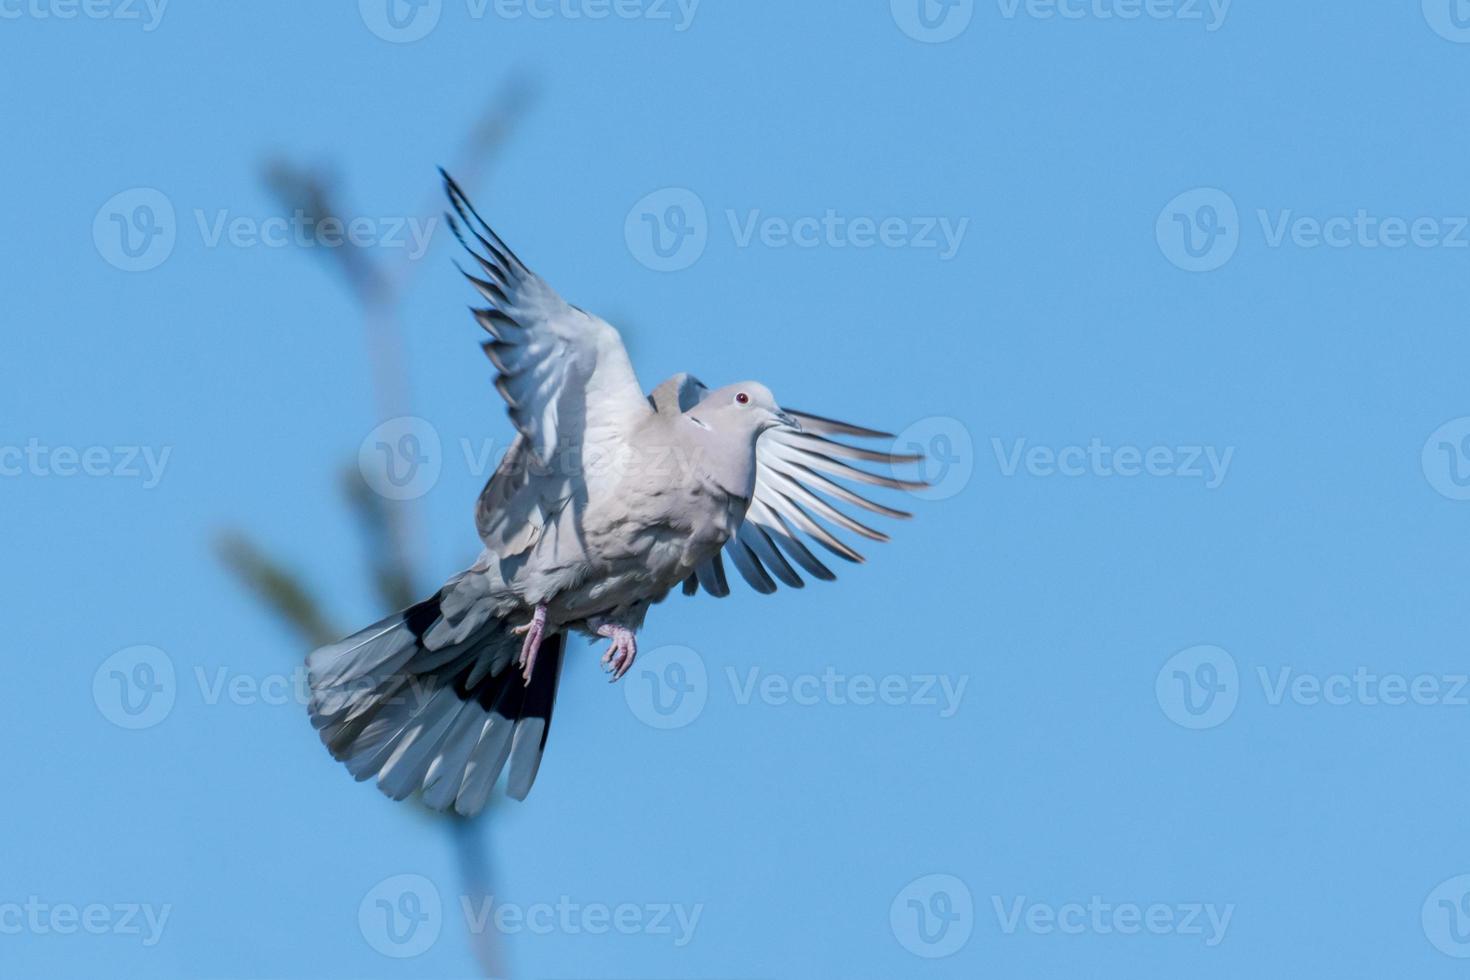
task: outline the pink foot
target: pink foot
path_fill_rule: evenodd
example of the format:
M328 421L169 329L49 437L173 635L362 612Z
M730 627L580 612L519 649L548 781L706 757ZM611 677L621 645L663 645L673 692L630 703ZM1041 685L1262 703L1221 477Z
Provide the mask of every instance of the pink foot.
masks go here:
M613 674L609 682L615 682L622 677L633 664L637 653L637 646L634 632L624 627L609 623L597 627L597 634L611 639L612 643L602 658L601 662L605 671Z
M538 604L535 608L532 619L527 623L512 630L512 635L525 635L519 662L523 669L523 683L529 685L544 633L547 614L546 604Z

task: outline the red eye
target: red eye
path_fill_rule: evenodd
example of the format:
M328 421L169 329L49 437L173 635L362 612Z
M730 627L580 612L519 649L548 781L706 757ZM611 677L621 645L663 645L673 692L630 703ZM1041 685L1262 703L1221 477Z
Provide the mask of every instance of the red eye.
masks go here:
M750 399L748 394L744 392L739 392L735 397L737 403L743 405L747 404Z

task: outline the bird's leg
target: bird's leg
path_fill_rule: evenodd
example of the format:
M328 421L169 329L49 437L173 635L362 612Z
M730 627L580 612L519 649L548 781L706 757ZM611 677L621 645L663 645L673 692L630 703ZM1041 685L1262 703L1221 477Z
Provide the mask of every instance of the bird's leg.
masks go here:
M611 644L601 661L605 672L613 673L610 682L615 682L623 676L632 665L637 653L637 645L634 631L623 626L608 621L595 626L597 635L611 639Z
M544 634L547 615L547 605L537 603L531 620L526 624L513 628L512 635L525 635L519 662L523 669L523 682L528 685L531 679L536 659Z

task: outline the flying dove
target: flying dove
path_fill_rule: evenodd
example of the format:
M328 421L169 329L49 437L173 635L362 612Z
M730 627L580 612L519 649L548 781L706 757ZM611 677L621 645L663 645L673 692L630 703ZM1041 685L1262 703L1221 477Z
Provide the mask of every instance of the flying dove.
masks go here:
M860 448L831 437L892 440L888 434L780 407L767 387L751 380L711 390L687 373L674 376L645 397L617 331L603 320L567 303L508 248L445 173L450 225L476 266L462 271L487 303L473 314L491 339L484 344L518 436L479 497L475 521L485 549L476 562L428 599L307 656L311 718L328 750L359 780L371 778L394 800L419 792L425 805L470 816L481 811L508 761L507 794L523 800L535 780L546 741L568 632L608 640L602 664L614 682L628 672L637 654L637 633L649 608L675 588L726 597L730 591L722 554L759 593L804 585L799 570L824 581L835 577L802 536L848 562L864 559L831 530L836 527L879 542L887 537L838 509L838 502L896 519L911 516L867 499L832 478L897 489L918 489L924 484L861 470L844 460L912 464L921 458Z

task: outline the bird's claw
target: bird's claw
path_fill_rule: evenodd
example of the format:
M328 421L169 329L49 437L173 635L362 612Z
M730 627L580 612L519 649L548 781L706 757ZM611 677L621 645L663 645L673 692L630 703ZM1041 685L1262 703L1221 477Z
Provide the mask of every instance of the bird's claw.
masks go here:
M598 627L597 634L613 641L600 661L605 672L611 673L610 683L619 680L633 664L637 654L637 644L634 632L624 627L609 624Z
M529 685L533 672L537 655L544 635L547 612L547 607L543 604L537 604L531 620L524 624L513 628L512 635L525 637L518 662L522 667L523 684Z

